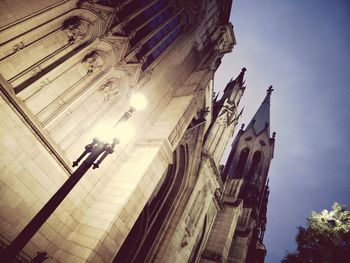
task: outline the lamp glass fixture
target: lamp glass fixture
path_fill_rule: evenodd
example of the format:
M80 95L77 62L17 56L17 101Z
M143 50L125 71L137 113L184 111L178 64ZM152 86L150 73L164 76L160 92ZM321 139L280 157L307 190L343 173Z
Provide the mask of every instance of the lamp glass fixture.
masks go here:
M146 99L145 98L142 94L133 94L130 99L130 106L134 109L138 111L144 109L146 107L147 103Z

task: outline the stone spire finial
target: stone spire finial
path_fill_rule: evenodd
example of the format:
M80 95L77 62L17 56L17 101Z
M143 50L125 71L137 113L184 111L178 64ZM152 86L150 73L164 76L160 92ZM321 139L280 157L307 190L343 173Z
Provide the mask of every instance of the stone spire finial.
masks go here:
M276 132L273 132L272 137L274 140L276 136Z
M265 130L270 134L269 128L270 126L270 96L273 90L272 86L270 86L267 90L267 94L264 99L261 105L251 121L248 125L248 128L253 127L256 134L259 134Z
M274 91L273 87L272 86L271 84L267 90L267 95L271 95L272 91Z

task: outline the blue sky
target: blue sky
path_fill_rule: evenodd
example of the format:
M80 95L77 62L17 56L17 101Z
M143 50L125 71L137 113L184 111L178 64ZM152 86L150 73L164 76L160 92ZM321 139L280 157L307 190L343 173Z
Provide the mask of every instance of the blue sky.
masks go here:
M350 142L348 138L350 134L350 1L334 0L234 0L230 19L234 26L237 43L232 53L225 56L215 78L215 90L222 90L231 77L236 77L242 67L247 67L246 78L247 88L241 103L245 108L241 122L248 123L264 98L268 86L272 84L275 90L272 95L271 116L271 130L277 131L275 153L270 172L270 185L271 191L268 209L268 223L265 241L268 251L266 263L280 262L287 250L295 250L294 240L298 225L304 225L312 210L319 211L325 208L329 209L334 201L350 205Z

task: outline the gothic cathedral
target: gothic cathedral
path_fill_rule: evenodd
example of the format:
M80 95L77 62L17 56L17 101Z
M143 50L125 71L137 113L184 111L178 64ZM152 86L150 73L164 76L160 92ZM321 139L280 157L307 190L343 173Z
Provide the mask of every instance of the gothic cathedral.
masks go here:
M263 242L269 191L268 172L274 149L275 133L270 136L270 103L272 87L267 90L267 95L250 123L240 129L233 143L226 165L220 163L230 139L237 130L238 121L242 113L240 102L245 90L245 68L227 84L221 97L214 96L214 75L224 55L232 51L236 42L232 24L228 21L233 0L18 0L0 2L0 262L74 262L111 262L118 263L165 262L188 263L233 262L259 263L264 261L266 250Z

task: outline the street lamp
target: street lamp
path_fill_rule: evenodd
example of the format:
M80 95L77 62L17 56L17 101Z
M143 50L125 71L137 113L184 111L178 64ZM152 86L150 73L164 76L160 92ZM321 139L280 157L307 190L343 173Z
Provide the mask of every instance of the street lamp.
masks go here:
M11 243L3 253L0 262L13 262L18 254L46 221L55 210L84 175L91 167L94 169L98 168L102 161L110 154L114 153L114 148L119 142L119 137L114 137L111 143L107 143L95 137L90 144L86 145L83 153L79 156L77 160L73 162L73 167L78 166L81 161L85 158L85 159L62 186L59 189L44 206L34 217L21 232ZM131 116L134 111L143 109L146 105L146 100L141 94L134 94L130 100L130 108L118 121L114 126L114 129L120 129ZM45 259L45 257L41 257L40 263Z

